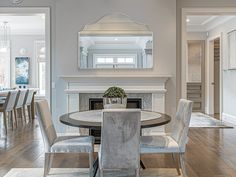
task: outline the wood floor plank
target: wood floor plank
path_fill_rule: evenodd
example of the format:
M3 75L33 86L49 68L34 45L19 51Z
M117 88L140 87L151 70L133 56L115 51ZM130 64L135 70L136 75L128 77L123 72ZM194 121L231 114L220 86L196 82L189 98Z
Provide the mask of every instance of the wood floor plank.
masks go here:
M186 166L189 177L236 177L236 129L202 128L191 128L189 134L189 141L187 146L185 158L186 158ZM40 130L37 121L21 126L20 123L18 129L13 131L10 130L6 139L0 138L0 176L4 176L11 168L30 168L43 167L44 161L44 146ZM61 154L54 157L53 167L75 168L78 167L88 167L88 156L85 154L74 154L70 155ZM159 154L141 155L142 160L147 168L175 168L174 164L170 155Z

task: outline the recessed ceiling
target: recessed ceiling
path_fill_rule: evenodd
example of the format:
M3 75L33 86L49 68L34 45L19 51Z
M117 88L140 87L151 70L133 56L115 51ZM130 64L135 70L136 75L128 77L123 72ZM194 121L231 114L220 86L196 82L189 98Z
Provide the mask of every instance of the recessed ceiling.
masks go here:
M17 15L1 14L0 17L0 24L2 24L4 22L8 22L8 26L9 25L11 30L11 34L16 35L26 35L24 34L33 35L43 35L45 32L45 18L44 14L40 14L24 15Z
M236 16L231 16L223 15L219 16L215 15L210 16L208 15L194 15L196 16L191 15L189 17L188 15L186 19L187 23L187 32L205 32L209 31L218 26L234 18L236 18Z

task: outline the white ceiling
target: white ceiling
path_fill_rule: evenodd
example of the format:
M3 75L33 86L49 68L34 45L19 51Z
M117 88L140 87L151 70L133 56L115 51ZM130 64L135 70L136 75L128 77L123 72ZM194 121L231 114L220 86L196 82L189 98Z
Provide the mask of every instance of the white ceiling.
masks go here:
M93 47L94 48L116 48L114 47L123 48L135 48L139 47L145 48L147 41L152 41L152 36L116 36L110 37L112 36L107 37L101 36L80 36L80 42L82 46L89 48Z
M234 18L236 18L236 16L221 16L213 15L215 16L203 15L192 16L191 14L191 16L187 16L187 19L185 20L189 19L189 22L187 22L187 31L190 32L205 32L209 31L218 26Z
M0 17L0 26L1 24L2 26L3 22L8 22L8 24L10 27L11 34L20 35L28 34L33 35L43 35L45 32L45 18L44 14L35 14L22 16L16 15L11 15L5 14L7 15L1 14Z

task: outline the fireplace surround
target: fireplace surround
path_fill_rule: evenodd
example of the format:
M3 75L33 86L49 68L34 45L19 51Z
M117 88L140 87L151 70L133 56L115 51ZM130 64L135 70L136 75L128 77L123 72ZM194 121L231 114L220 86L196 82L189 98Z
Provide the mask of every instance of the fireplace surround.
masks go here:
M165 95L167 91L165 87L167 80L172 76L166 75L84 75L80 76L61 76L67 83L67 88L64 90L67 95L67 112L84 111L90 109L89 103L89 99L93 98L97 98L101 99L104 93L109 87L114 86L120 87L124 89L126 93L128 98L137 98L141 99L141 109L155 111L165 113ZM71 127L67 127L66 132L78 132L78 129ZM160 128L154 130L159 132ZM147 132L150 130L146 130Z

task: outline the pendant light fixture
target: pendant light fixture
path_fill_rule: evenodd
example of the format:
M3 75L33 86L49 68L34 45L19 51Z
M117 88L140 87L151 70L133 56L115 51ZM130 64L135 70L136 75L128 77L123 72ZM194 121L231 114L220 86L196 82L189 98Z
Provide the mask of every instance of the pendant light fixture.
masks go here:
M7 51L8 47L9 49L10 35L10 27L8 22L6 21L5 21L1 24L0 29L0 51L2 52Z

